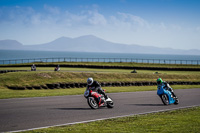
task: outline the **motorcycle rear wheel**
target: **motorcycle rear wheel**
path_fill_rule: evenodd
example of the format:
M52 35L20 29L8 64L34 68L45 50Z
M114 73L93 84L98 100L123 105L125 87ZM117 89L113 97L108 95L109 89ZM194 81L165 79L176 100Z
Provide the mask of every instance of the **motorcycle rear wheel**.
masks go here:
M98 109L99 106L98 105L96 101L93 97L89 97L87 100L89 106L93 109Z
M167 95L166 94L162 94L164 95L161 95L161 99L164 105L169 105L169 100Z

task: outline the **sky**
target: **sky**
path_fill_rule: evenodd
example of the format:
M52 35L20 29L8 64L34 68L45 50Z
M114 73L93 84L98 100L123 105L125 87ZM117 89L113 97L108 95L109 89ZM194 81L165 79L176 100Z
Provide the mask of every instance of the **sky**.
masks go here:
M18 41L24 45L30 45L46 43L61 37L67 37L74 38L85 35L93 35L108 41L116 43L129 44L135 44L145 46L153 46L162 48L185 49L200 49L200 0L0 0L0 40L10 39Z

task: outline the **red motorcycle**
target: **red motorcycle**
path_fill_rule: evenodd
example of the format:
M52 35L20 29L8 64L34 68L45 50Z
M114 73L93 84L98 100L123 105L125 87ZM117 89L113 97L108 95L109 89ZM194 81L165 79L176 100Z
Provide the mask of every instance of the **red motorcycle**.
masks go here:
M87 89L84 94L84 97L87 98L88 105L93 109L98 109L100 107L105 107L112 108L114 107L114 103L112 99L108 97L106 100L105 97L103 95L93 91L91 89Z

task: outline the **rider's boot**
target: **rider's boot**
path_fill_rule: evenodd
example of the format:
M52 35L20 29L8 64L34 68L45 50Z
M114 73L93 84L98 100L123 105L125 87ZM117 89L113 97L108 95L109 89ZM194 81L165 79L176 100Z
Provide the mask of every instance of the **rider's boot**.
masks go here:
M174 93L175 92L171 92L174 98L178 98L177 97Z
M108 97L107 95L103 96L105 97L105 100L109 98Z

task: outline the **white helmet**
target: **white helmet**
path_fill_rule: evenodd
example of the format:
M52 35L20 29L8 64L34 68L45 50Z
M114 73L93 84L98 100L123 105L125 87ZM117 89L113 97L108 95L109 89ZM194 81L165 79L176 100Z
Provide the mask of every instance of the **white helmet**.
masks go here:
M93 83L93 77L92 79L91 77L87 79L87 84L90 85Z

